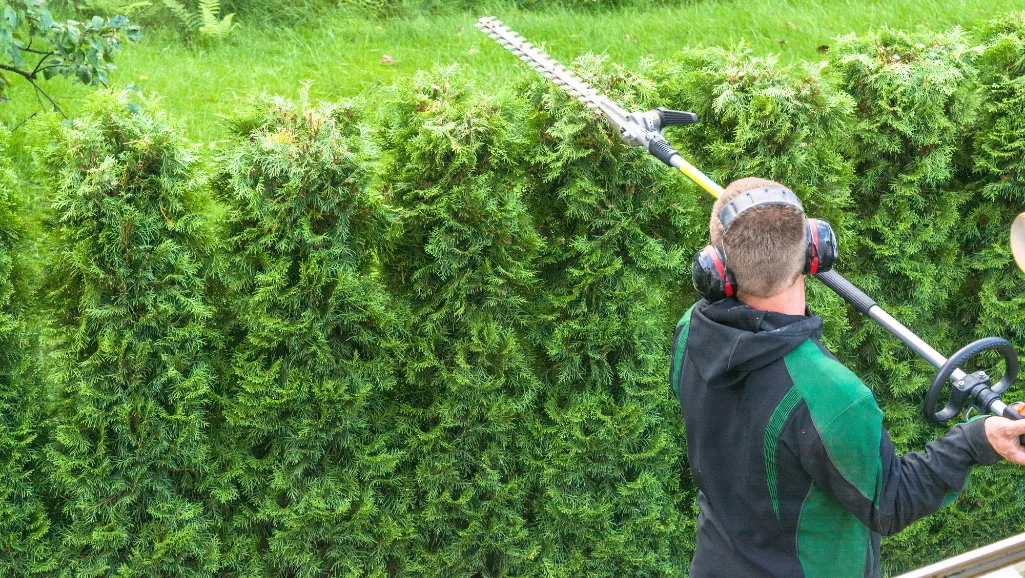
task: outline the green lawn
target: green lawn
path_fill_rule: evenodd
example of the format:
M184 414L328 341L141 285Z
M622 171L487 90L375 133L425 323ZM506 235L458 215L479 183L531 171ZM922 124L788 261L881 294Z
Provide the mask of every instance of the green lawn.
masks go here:
M589 51L608 54L612 60L630 67L645 57L666 58L685 45L734 45L745 39L759 53L777 52L782 60L818 59L820 47L828 46L834 36L882 25L910 28L920 25L935 29L964 25L1022 6L1014 0L936 0L915 2L874 0L707 0L645 11L623 10L614 12L572 13L561 10L533 13L492 8L488 11L385 20L364 19L342 12L320 14L295 27L285 29L245 25L245 19L229 40L219 44L186 46L173 34L160 30L144 30L144 40L123 50L114 79L116 87L132 83L163 96L163 105L183 122L190 136L200 141L216 140L223 132L218 119L249 96L264 91L293 96L307 79L314 97L329 98L358 94L412 75L416 70L454 63L474 71L482 87L495 90L511 82L510 76L522 74L516 60L472 27L478 17L489 11L532 40L545 45L553 56L566 61ZM11 91L11 103L0 108L0 120L12 126L39 107L30 91L22 84ZM72 114L86 89L57 82L50 85L54 93ZM381 61L385 55L392 57L390 65Z

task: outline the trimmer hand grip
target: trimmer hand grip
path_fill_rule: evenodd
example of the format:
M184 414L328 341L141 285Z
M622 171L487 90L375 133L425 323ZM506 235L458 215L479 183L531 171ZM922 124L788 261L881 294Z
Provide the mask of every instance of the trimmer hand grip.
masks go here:
M987 337L976 341L967 345L955 353L942 365L926 393L923 409L923 416L928 420L939 423L954 417L968 403L986 412L992 411L992 404L999 400L999 394L1007 389L1018 376L1019 364L1016 352L1012 344L1003 338L995 337ZM987 375L983 372L972 373L957 379L951 387L948 404L941 410L937 410L938 402L947 382L958 368L985 351L996 351L1003 357L1005 365L1004 375L998 383L991 386Z
M658 134L649 144L648 152L667 165L673 167L672 158L679 155L678 151L670 145L666 139Z
M690 112L672 110L661 108L656 108L655 110L659 116L660 123L660 127L663 128L670 126L675 126L691 124L699 122L697 114Z

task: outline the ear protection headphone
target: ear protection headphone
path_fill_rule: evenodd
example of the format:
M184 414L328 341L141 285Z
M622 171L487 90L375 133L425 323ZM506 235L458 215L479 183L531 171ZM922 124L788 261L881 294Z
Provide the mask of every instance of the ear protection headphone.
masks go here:
M716 301L737 295L737 282L727 266L725 257L717 248L710 244L696 253L692 261L692 281L696 290L709 301ZM806 232L807 244L804 274L814 274L829 271L835 262L838 251L836 240L831 226L824 220L806 218ZM718 216L725 230L745 212L757 206L773 204L791 206L804 214L803 206L793 192L782 188L758 188L738 195L732 199L719 211Z

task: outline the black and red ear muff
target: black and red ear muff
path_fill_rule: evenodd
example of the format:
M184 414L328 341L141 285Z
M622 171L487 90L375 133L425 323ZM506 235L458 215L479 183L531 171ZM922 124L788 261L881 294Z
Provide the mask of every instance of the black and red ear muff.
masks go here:
M711 245L707 245L695 254L692 261L692 280L695 290L707 300L713 302L734 296L736 292L736 284L725 263L723 256L718 249Z
M822 220L809 218L806 225L807 249L804 273L812 275L829 271L835 262L838 254L838 248L835 236L831 227L828 222Z
M703 297L712 302L736 295L737 284L722 255L713 245L708 245L694 255L692 262L692 281L695 288ZM718 213L724 231L728 231L732 223L747 211L759 206L772 204L789 206L803 214L805 210L796 195L787 189L776 187L755 188L738 195L725 204ZM837 258L838 250L836 238L830 225L826 221L808 218L806 222L806 256L803 274L815 274L830 271Z

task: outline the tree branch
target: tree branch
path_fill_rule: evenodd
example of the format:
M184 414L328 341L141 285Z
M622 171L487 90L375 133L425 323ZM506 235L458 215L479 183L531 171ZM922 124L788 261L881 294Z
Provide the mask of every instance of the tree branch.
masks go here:
M17 74L23 77L32 85L36 92L37 100L40 94L48 100L57 112L59 112L64 118L68 118L66 113L62 110L55 100L40 87L35 81L35 75L36 71L30 73L16 67L3 64L0 64L0 70L6 70Z
M56 53L51 52L39 60L32 71L33 72L27 72L26 70L13 66L0 63L0 70L4 70L15 73L30 81L34 81L43 64Z
M16 67L11 66L3 64L0 64L0 70L4 70L18 74L31 81L33 81L32 74L25 71Z
M51 55L56 52L54 50L46 51L36 49L32 49L29 47L25 47L23 48L19 48L20 51L36 54L42 55L47 54Z
M37 115L39 114L39 111L34 112L24 119L11 129L12 134L16 131Z
M40 110L44 110L44 105L41 98L38 90L34 91L34 93L35 98L36 97Z
M34 79L39 71L42 64L52 56L55 54L51 52L39 60L34 69L32 73L32 79Z
M36 71L35 75L38 75L38 73L41 73L49 69L58 68L60 68L61 64L53 64L55 65L51 65L43 67L37 71Z
M68 118L67 114L62 110L54 99L43 90L38 85L35 81L30 79L29 81L37 92L37 98L39 94L40 94L48 100L52 105L54 109L58 112L66 119Z

